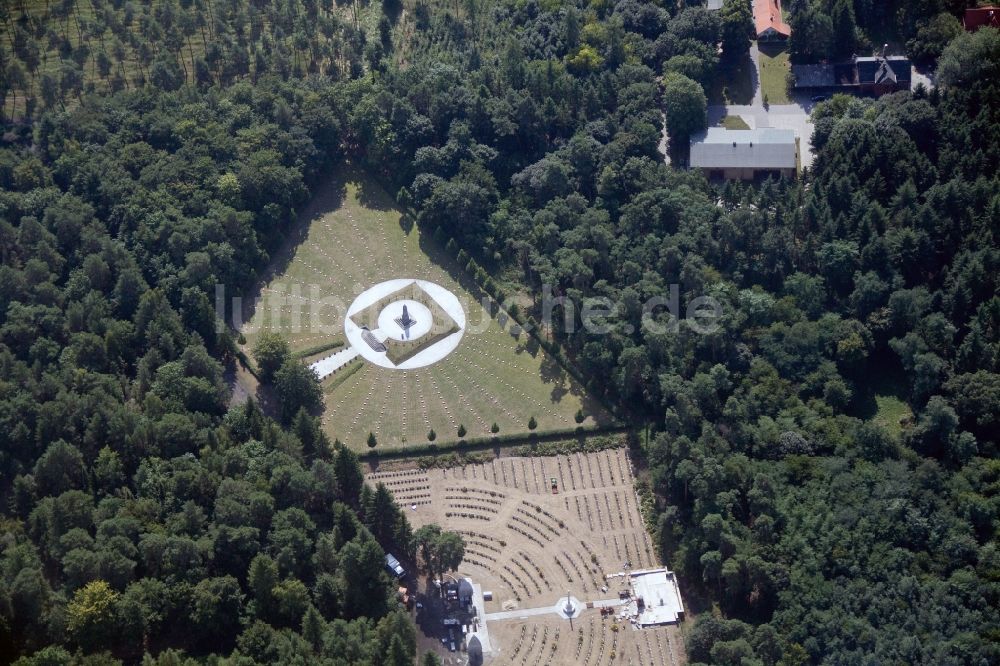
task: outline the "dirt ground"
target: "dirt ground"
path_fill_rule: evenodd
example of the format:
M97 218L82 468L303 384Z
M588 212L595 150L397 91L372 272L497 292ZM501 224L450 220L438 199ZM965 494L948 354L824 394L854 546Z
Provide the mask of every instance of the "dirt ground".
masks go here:
M383 482L406 509L414 528L433 522L464 535L467 553L459 572L493 593L493 600L484 603L489 633L495 652L487 664L642 664L670 666L686 663L680 627L670 626L637 630L613 616L602 617L599 609L586 607L572 623L552 613L521 618L489 620L489 613L553 606L569 593L583 603L617 598L625 578L612 576L626 569L661 567L641 517L630 465L625 448L588 453L546 457L501 457L490 462L445 469L401 469L376 472L368 476L369 483ZM465 655L439 651L449 664L466 664ZM551 492L554 477L558 493Z

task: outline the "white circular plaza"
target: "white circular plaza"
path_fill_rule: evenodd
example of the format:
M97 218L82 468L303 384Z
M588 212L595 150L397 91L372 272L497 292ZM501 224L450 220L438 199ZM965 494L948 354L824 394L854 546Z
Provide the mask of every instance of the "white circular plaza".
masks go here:
M389 369L410 370L430 365L439 361L455 350L464 334L466 326L466 314L457 297L450 290L430 281L407 278L379 282L358 295L347 310L344 325L345 334L351 348L371 363Z

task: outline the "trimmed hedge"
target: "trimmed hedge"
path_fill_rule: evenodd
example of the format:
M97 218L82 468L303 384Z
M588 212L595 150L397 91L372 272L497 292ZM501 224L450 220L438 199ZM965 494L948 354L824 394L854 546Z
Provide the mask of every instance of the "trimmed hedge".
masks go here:
M512 453L517 456L552 456L578 452L590 453L627 446L627 442L622 438L616 439L614 435L600 436L595 435L581 441L577 439L561 440L523 445L514 449Z
M398 447L385 448L380 451L360 454L361 459L368 460L378 458L402 458L429 455L436 455L440 453L481 450L503 446L523 445L534 446L541 443L558 441L576 437L586 437L604 434L619 434L627 432L630 428L617 424L605 426L593 425L566 429L554 429L527 434L521 433L459 440L438 444L429 442Z
M363 365L358 356L350 361L345 367L339 369L333 373L332 378L323 387L323 393L329 394L346 381L352 375L360 369Z
M595 396L609 413L616 417L621 415L617 406L608 400L607 396L598 390L597 386L582 375L564 353L560 345L540 337L538 327L531 316L525 319L516 304L512 304L509 310L504 311L501 304L507 295L486 272L457 243L453 237L447 240L446 250L455 255L460 266L467 262L466 271L481 290L494 299L489 312L495 319L503 312L516 322L521 331L525 331L525 325L530 323L527 333L572 377Z
M299 351L293 353L292 356L298 358L303 359L332 349L336 349L342 347L346 344L346 340L342 337L326 343L315 346Z

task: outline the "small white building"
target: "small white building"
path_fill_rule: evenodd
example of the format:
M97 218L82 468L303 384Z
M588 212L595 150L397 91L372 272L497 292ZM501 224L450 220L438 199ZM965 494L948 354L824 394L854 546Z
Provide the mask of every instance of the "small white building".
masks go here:
M664 568L658 569L636 570L629 573L629 581L631 585L633 599L629 610L639 627L653 626L676 623L684 619L684 609L677 581L674 573Z
M732 130L720 127L711 127L706 131L692 136L690 142L690 167L703 170L710 179L719 177L731 180L751 180L759 176L771 175L792 178L797 173L798 147L794 130L788 129L764 128L749 130Z

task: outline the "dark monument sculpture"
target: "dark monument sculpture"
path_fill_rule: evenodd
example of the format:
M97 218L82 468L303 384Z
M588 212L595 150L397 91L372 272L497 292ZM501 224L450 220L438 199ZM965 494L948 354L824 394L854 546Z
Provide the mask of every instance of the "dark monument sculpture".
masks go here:
M404 339L409 339L409 330L417 321L409 316L407 305L404 302L401 316L394 320L403 330Z

